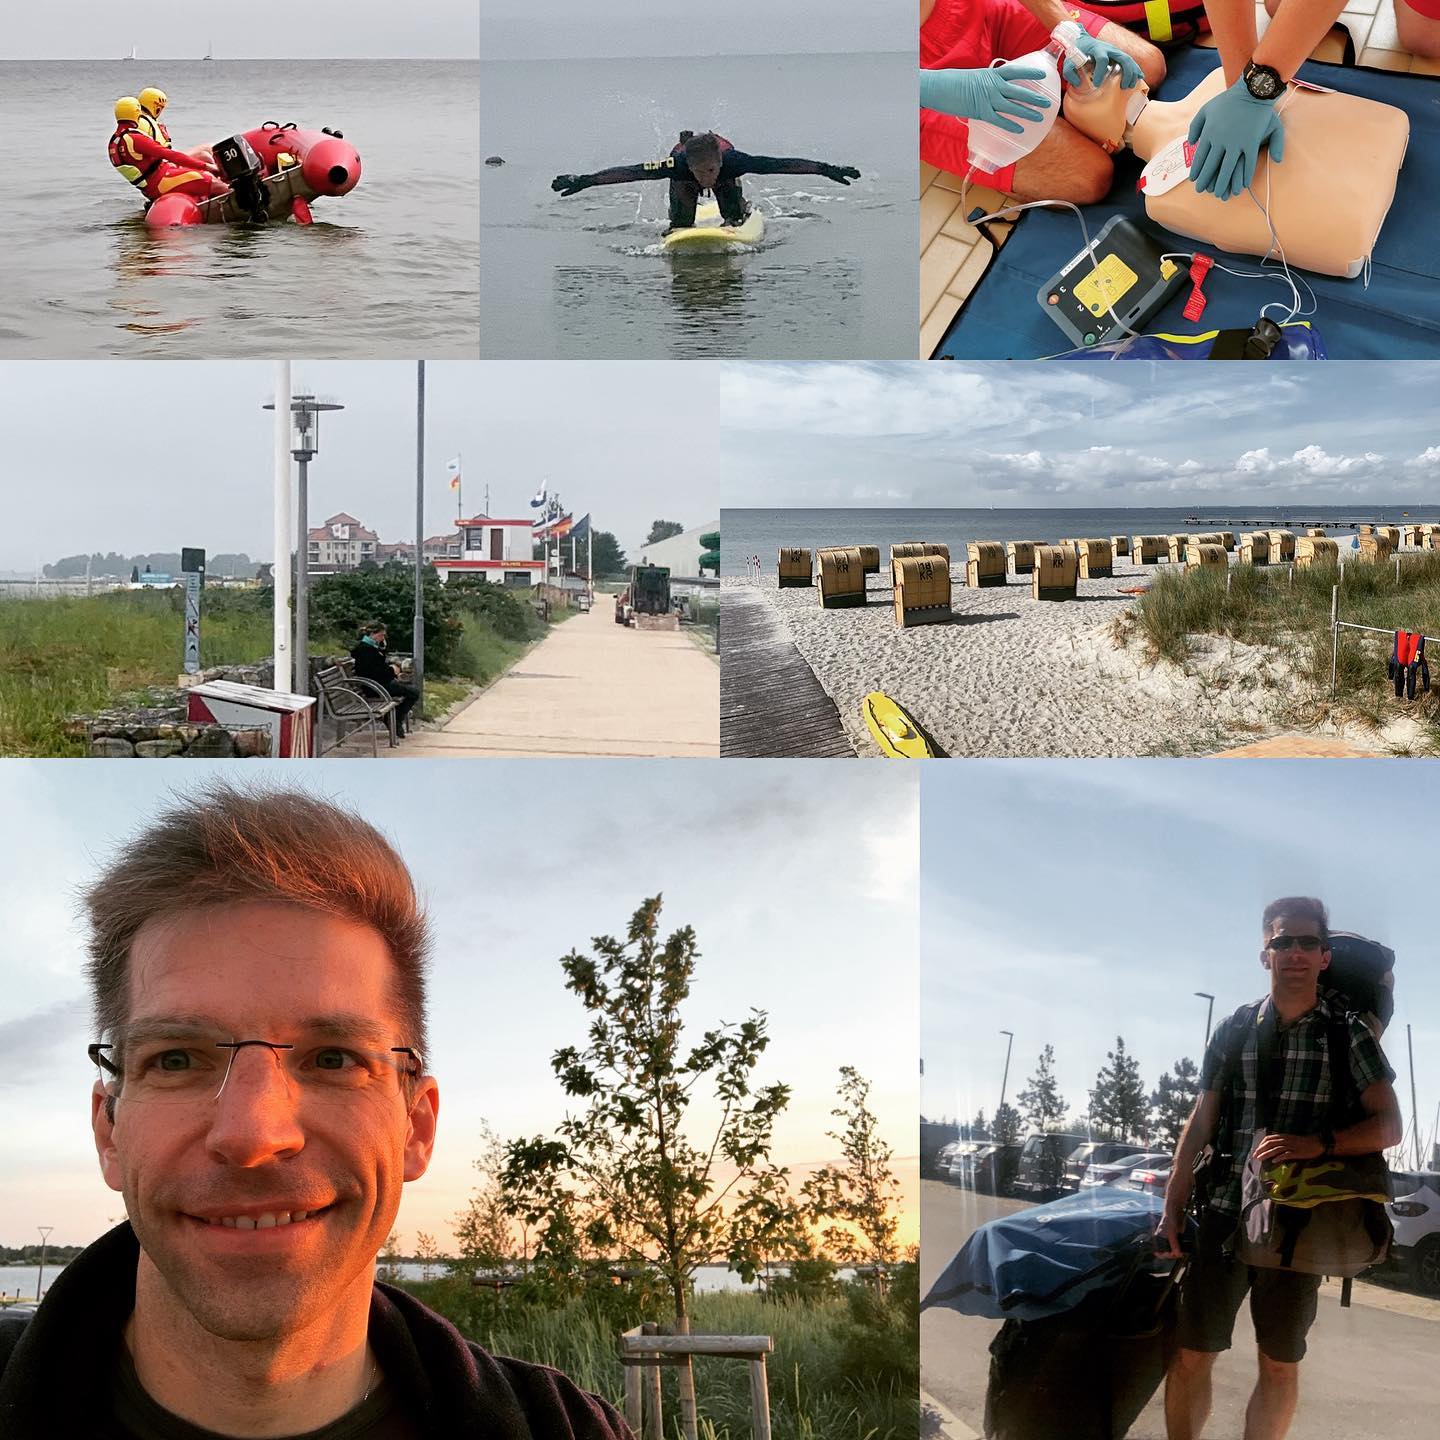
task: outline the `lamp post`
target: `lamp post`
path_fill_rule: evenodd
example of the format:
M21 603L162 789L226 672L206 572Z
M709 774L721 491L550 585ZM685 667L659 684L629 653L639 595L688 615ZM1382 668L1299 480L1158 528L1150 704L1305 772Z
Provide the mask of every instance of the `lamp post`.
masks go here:
M48 1245L48 1235L53 1230L53 1226L38 1226L37 1229L42 1237L42 1252L37 1283L36 1302L40 1301L42 1294L43 1276Z
M1004 1108L1006 1091L1008 1083L1008 1069L1010 1061L1014 1035L1009 1030L1000 1030L999 1033L1007 1036L1007 1050L1002 1080L1002 1087L1000 1101L996 1116Z
M1214 996L1206 992L1193 992L1196 998L1203 998L1207 1000L1207 1017L1205 1037L1205 1048L1207 1048L1210 1034L1213 1011Z
M344 406L338 403L319 401L314 395L302 394L291 397L291 455L298 463L295 593L295 681L292 692L307 696L310 692L308 644L308 464L319 452L319 417L322 412L342 410ZM263 408L273 409L273 403Z

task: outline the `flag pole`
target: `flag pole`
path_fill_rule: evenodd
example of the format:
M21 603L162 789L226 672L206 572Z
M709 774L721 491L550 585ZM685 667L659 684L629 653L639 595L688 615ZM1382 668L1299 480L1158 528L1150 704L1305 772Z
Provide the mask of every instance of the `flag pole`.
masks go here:
M463 452L457 452L457 522L463 518Z

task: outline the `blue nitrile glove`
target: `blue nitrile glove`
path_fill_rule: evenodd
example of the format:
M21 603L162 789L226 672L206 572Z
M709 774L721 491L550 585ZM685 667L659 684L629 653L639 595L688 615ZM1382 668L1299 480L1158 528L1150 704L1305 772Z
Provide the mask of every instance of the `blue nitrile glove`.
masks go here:
M1043 80L1046 72L1038 68L1009 63L997 68L920 70L920 106L964 119L983 121L1015 134L1023 133L1023 126L1014 121L1037 122L1050 104L1048 97L1015 81L1028 79Z
M1223 201L1243 193L1253 180L1260 149L1268 143L1273 164L1283 161L1284 130L1273 100L1258 99L1250 93L1243 78L1200 108L1190 123L1187 140L1196 147L1189 172L1197 192L1212 192Z
M1121 88L1132 89L1143 77L1142 69L1136 60L1124 51L1082 31L1074 46L1093 61L1093 79L1095 84L1102 84L1111 64L1118 66L1121 72ZM1067 58L1062 68L1063 78L1073 86L1080 86L1082 82L1073 59Z

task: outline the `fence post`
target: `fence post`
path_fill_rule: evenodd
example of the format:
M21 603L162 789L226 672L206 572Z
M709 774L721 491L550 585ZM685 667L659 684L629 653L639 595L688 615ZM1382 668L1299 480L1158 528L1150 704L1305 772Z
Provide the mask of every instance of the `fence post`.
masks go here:
M1395 557L1395 580L1398 587L1401 576L1401 564L1400 557L1397 553Z
M1337 686L1338 652L1338 605L1339 587L1337 583L1332 589L1331 625L1332 637L1332 683L1331 694L1333 699L1335 695Z
M750 1371L752 1406L752 1426L753 1440L771 1440L771 1431L765 1356L762 1354L750 1362Z

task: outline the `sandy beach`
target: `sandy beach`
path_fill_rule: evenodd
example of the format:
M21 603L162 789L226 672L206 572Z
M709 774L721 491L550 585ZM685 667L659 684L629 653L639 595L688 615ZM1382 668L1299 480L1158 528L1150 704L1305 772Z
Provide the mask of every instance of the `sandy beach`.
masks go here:
M861 699L872 690L882 690L904 705L952 757L1095 757L1207 755L1290 729L1278 714L1278 698L1291 690L1289 672L1265 650L1216 636L1195 636L1194 654L1183 668L1169 661L1152 662L1139 643L1116 644L1114 623L1134 602L1121 590L1147 584L1159 566L1140 567L1121 559L1112 579L1081 580L1077 600L1044 603L1031 598L1030 576L1010 577L1004 587L966 589L964 564L951 563L953 620L904 630L896 628L888 573L869 576L865 608L823 610L817 588L779 588L773 573L758 582L730 577L722 585L755 589L774 607L798 650L834 702L859 755L880 754L860 715ZM1409 739L1403 722L1380 733L1342 732L1378 754Z

